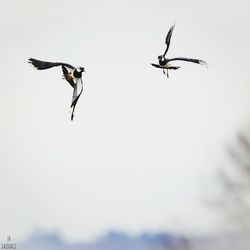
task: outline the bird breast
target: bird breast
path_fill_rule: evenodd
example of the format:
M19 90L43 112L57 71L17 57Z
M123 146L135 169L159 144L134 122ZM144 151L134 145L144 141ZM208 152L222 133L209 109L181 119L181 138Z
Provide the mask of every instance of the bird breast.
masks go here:
M164 64L160 64L162 67L163 68L167 69L173 66L168 63L166 61Z
M65 73L65 78L68 82L69 81L73 80L73 75L71 71L69 71L66 75Z

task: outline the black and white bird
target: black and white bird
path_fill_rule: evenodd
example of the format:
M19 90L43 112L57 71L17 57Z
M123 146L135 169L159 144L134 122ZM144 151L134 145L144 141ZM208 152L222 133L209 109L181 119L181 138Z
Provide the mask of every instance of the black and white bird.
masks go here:
M168 70L176 70L180 68L180 66L174 66L169 63L169 62L174 61L183 61L190 62L202 65L206 65L207 67L207 63L205 61L198 59L187 58L183 57L167 58L165 57L169 49L170 45L171 38L175 25L173 25L168 32L168 33L165 40L166 48L164 54L159 56L158 57L159 64L156 64L152 63L151 65L155 67L163 69L163 73L168 75L166 76L169 77ZM167 72L164 71L166 70Z
M71 117L71 121L72 119L73 121L75 108L81 94L82 94L83 88L82 73L86 71L85 70L84 67L74 67L71 65L66 63L56 62L50 62L38 60L33 58L29 58L28 63L31 63L35 68L39 70L43 70L48 69L54 67L61 66L63 73L63 79L66 79L69 84L73 87L73 95L71 105L72 110Z

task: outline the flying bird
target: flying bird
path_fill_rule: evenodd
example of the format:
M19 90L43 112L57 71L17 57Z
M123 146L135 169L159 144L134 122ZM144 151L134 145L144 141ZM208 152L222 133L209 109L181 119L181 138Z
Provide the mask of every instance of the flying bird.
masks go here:
M28 63L32 64L36 69L41 70L49 69L53 67L61 66L63 74L63 79L67 80L68 83L72 86L73 90L73 95L71 105L72 111L71 116L71 120L73 120L74 116L75 108L81 94L82 94L83 88L82 73L86 71L85 70L84 67L74 67L71 65L66 63L56 62L50 62L38 60L33 58L29 58Z
M158 57L159 64L156 64L152 63L151 65L155 67L163 69L163 73L167 75L167 77L169 77L168 70L176 70L180 68L179 66L174 66L169 63L169 62L174 61L183 61L190 62L202 65L206 65L208 64L204 61L199 59L186 58L184 57L166 58L166 55L169 49L170 45L171 38L175 25L173 25L168 32L168 33L165 40L166 48L164 54L159 56Z

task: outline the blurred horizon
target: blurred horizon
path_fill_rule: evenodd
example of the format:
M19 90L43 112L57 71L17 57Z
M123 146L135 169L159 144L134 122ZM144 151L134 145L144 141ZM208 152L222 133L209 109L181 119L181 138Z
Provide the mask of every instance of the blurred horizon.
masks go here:
M164 250L162 249L169 250L175 249L182 250L194 249L193 250L223 249L232 250L236 248L239 249L247 249L248 237L237 234L223 234L217 235L195 236L178 235L164 232L153 233L151 232L143 232L137 235L130 235L123 232L115 231L108 231L94 240L89 241L83 240L75 242L67 242L59 233L53 232L47 233L39 231L36 231L26 239L18 242L13 239L10 241L14 243L16 248L21 250L23 249L27 250L40 249L55 250L59 249L64 250L82 249L86 250L93 249L97 250L106 249L114 249L119 250L126 249L147 250L145 249Z

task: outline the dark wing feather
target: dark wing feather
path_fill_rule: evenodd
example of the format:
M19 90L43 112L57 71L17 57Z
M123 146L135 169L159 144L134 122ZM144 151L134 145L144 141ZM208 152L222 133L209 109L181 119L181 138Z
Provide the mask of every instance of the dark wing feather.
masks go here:
M167 60L168 62L170 61L174 61L176 60L181 61L185 61L195 63L202 65L208 66L206 65L208 64L204 61L199 59L186 58L182 57L175 57L177 58L172 58Z
M159 64L154 64L152 63L151 65L157 68L165 69L176 70L180 68L179 66L167 66L169 67L158 65Z
M164 58L169 48L170 44L171 37L174 29L175 25L173 25L168 32L167 36L166 37L165 42L166 46L167 46L165 51L163 55Z
M168 70L176 70L180 68L180 66L170 66L169 65Z
M39 70L42 70L47 69L58 66L65 66L70 68L73 69L75 68L71 65L66 63L56 62L50 62L38 60L33 58L29 58L28 63L30 63L36 68Z
M76 84L74 86L72 101L71 106L72 110L71 119L72 121L74 117L74 114L75 108L80 96L81 96L83 89L83 82L81 78L78 78Z
M157 68L165 68L162 66L157 64L151 63L151 65Z

